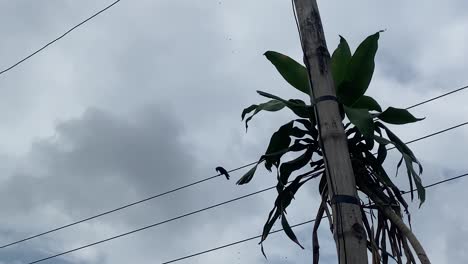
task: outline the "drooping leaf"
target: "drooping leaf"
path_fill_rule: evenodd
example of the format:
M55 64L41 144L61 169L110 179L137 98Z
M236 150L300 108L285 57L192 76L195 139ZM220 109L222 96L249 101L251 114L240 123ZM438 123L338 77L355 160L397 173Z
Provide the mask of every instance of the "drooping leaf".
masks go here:
M393 144L393 142L384 138L380 136L374 135L374 137L375 141L376 141L380 144L386 145L389 144Z
M302 118L307 118L311 120L315 123L315 119L314 110L310 105L308 105L303 101L299 99L290 99L287 101L294 104L292 105L287 105L296 115Z
M288 150L288 151L299 152L297 151L302 151L308 148L310 144L304 144L300 143L304 140L300 139L296 139L298 140L295 140L294 144L289 147Z
M281 217L281 223L284 231L289 238L303 249L305 248L301 245L296 236L292 230L286 218L286 215L283 213Z
M299 151L303 150L310 145L314 145L318 146L317 139L311 139L304 136L309 132L294 126L294 122L304 123L302 119L297 119L291 121L284 125L277 131L272 135L271 139L266 152L262 157L265 161L265 166L270 172L273 165L279 167L280 160L282 156L286 153L290 151ZM295 140L293 145L289 146L291 143L291 137L296 137L300 140ZM306 145L302 144L305 143Z
M377 160L380 164L384 164L383 163L385 160L387 156L387 150L386 145L382 144L379 144L377 159Z
M367 149L368 150L372 150L374 148L375 142L373 138L374 137L364 137L365 145Z
M368 151L365 152L365 157L369 164L372 168L374 174L381 184L386 186L390 188L393 192L393 194L403 207L406 209L408 208L408 205L402 196L400 189L393 183L388 175L385 170L372 153Z
M293 198L289 195L285 196L284 190L283 192L279 193L275 201L275 205L269 214L266 222L264 225L260 242L259 243L262 247L262 252L266 259L266 255L263 248L263 241L265 241L269 234L273 226L277 220L281 215L282 211L281 210L289 205L290 201Z
M312 107L305 104L302 100L296 99L285 100L275 95L270 94L262 91L258 91L256 92L262 96L280 101L297 115L302 118L312 118L314 113Z
M344 106L345 112L349 119L358 129L365 137L372 138L374 129L373 121L372 118L367 109L360 109Z
M380 127L378 126L374 126L374 130L378 135L382 137L382 132Z
M273 226L276 221L290 204L296 193L302 185L314 177L305 178L309 175L304 173L303 175L297 176L283 191L279 192L274 204L274 208L270 212L267 221L264 226L261 239L260 244L266 239Z
M297 127L293 127L291 130L291 136L298 138L302 138L309 133L308 132L308 131L301 129Z
M409 181L410 191L411 195L411 199L415 198L413 197L413 191L413 168L411 160L406 154L403 154L402 157L405 162L405 165L407 170L407 174Z
M244 109L241 115L243 121L247 114L253 111L255 112L249 117L245 120L246 130L248 129L248 123L255 115L261 111L268 111L273 112L278 111L284 108L285 106L286 105L282 102L277 100L271 100L265 103L262 103L258 105L255 104L248 107Z
M424 202L426 197L425 194L425 189L423 185L420 177L418 173L414 170L413 165L413 159L409 156L403 153L403 157L405 161L405 164L407 168L408 177L412 177L415 183L418 196L418 197L420 201L420 207ZM411 185L411 193L413 189ZM410 183L412 183L412 180L410 180Z
M257 110L258 105L256 104L254 104L248 107L243 110L241 116L241 120L245 120L244 119L246 115L247 114L255 110L256 108Z
M279 128L279 130L274 133L271 138L267 149L265 153L265 166L270 172L272 167L274 164L277 168L279 165L280 159L284 152L289 146L291 142L290 131L293 127L293 120L284 125ZM276 155L270 155L274 153Z
M328 189L326 176L326 172L324 172L321 177L319 184L319 193L323 196L327 195L327 189Z
M238 185L242 185L247 183L250 182L254 175L256 171L257 167L259 163L258 163L253 167L239 179L236 183Z
M336 88L338 87L344 79L346 75L349 62L351 58L351 52L348 44L346 40L340 35L340 42L336 50L333 52L331 60L331 69Z
M315 118L311 118L313 119L296 119L295 121L300 123L309 131L309 135L313 136L312 137L312 138L317 139L318 137L318 131L316 127L315 127L316 125Z
M308 95L309 95L309 83L307 69L302 65L291 58L287 56L277 52L273 51L267 51L264 55L272 63L287 82L300 91Z
M396 187L384 169L381 164L373 154L368 151L365 152L365 157L369 163L372 167L376 175L382 183L393 188L397 188Z
M390 124L405 124L420 121L424 119L425 118L417 118L413 116L410 112L405 109L401 109L392 107L390 107L380 114L377 115L378 118L383 121Z
M263 228L262 236L260 242L260 243L262 246L262 252L266 259L266 255L263 249L263 241L265 241L269 234L274 224L281 214L280 210L275 206L270 212L266 222ZM279 197L278 195L277 199L277 201Z
M317 140L308 138L304 138L300 140L310 145L313 144L318 145L319 143Z
M376 122L376 124L383 128L386 132L390 141L391 141L400 152L400 153L405 154L406 154L411 157L413 161L419 164L419 162L413 153L402 140L397 137L393 132L380 122Z
M396 174L395 177L398 176L399 169L402 164L403 160L403 155L397 164Z
M371 81L375 66L374 58L378 48L379 32L378 32L366 38L358 47L352 57L347 68L347 73L345 78L337 88L337 96L340 102L348 106L352 105L363 95L364 95Z
M389 139L392 143L399 151L402 155L402 159L399 162L397 166L397 173L399 168L401 165L404 159L407 170L407 174L408 174L411 191L411 197L413 200L413 189L412 185L414 180L416 184L419 200L420 198L420 207L425 200L425 190L422 184L419 174L421 174L423 170L421 163L417 159L412 151L408 148L406 144L397 137L393 132L380 122L376 122L376 124L385 130ZM416 172L413 167L413 163L417 164L419 168L419 173Z
M359 108L366 109L370 111L372 110L380 112L382 112L381 106L380 106L376 100L369 96L362 95L352 106L354 108Z
M280 177L279 181L282 185L286 185L292 172L296 171L302 168L307 165L310 161L312 157L313 151L314 153L313 148L309 147L303 154L292 160L287 162L283 162L280 167Z

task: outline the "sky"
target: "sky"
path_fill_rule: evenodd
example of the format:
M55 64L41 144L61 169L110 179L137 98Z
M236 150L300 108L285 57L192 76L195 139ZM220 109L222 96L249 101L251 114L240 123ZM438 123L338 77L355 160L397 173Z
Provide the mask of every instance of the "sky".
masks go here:
M281 52L301 61L301 51L290 2L282 0L193 1L145 0L123 0L115 6L12 70L0 75L0 242L4 244L214 175L216 165L231 169L254 161L264 152L272 132L293 117L289 112L261 113L251 122L247 134L240 117L242 109L252 104L265 101L254 91L262 90L288 98L308 99L289 87L262 54L269 49ZM440 1L318 1L330 51L338 45L339 35L346 37L353 51L366 36L385 29L380 38L375 72L368 92L384 106L404 107L468 84L468 51L465 44L468 40L468 2L460 0ZM270 191L57 258L43 263L88 264L160 263L260 234L276 193ZM139 205L7 248L0 249L0 263L23 264L237 197L275 184L275 175L260 169L251 184L240 187L233 183L243 172L233 173L230 181L220 177ZM18 0L14 1L0 0L0 70L8 67L105 6L112 1ZM417 200L412 203L412 225L433 263L468 263L468 214L463 196L468 185L468 180L460 179L427 190L427 202L419 209ZM264 245L269 259L263 257L255 240L185 260L178 263L311 263L311 224L295 229L306 250L301 250L282 233L271 235ZM424 166L423 183L428 184L467 172L468 127L461 128L410 145ZM415 124L391 127L404 140L410 140L467 121L468 111L466 90L411 110L414 115L427 118ZM292 224L314 219L317 206L317 181L310 181L297 196L288 214ZM320 231L322 264L337 263L333 239L324 222ZM399 156L392 152L385 166L393 173ZM408 188L404 174L394 180L404 189Z

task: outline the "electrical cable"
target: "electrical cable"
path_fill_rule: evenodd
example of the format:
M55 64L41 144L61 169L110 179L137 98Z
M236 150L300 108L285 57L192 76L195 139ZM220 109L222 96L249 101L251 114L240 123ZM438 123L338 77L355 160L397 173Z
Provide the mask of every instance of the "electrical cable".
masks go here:
M55 39L49 42L48 43L32 53L15 63L7 68L1 71L0 70L0 75L5 73L11 70L22 63L29 59L57 41L64 37L77 28L81 26L92 19L109 9L122 0L116 0L107 6L81 22L71 28L61 35Z
M275 188L277 186L273 186L268 188L236 198L198 210L179 216L160 222L134 230L115 236L89 244L70 250L45 258L28 263L26 264L34 264L73 252L96 245L125 236L166 223L208 210L217 207L258 194ZM425 186L425 188L429 188L443 183L451 181L468 176L468 172L464 174L447 179ZM410 144L418 140L407 141L406 144ZM441 134L436 132L432 134L434 135ZM236 242L231 245L239 244ZM402 193L407 193L410 191L406 191ZM425 136L421 138L429 138ZM185 259L185 257L180 259L178 260ZM273 232L279 232L278 230ZM249 239L246 240L255 239L253 238ZM172 263L170 262L164 262L167 263ZM454 127L459 127L458 125ZM210 250L206 252L213 251ZM197 253L196 255L201 255Z
M103 212L96 215L79 220L44 232L34 235L0 246L0 250L1 249L17 244L39 237L66 228L88 221L105 215L110 214L141 203L178 191L192 186L218 177L223 174L218 174L180 187L178 187L173 189L165 192L161 193L127 204L114 209ZM257 163L258 162L252 162L254 163L247 164L228 171L229 172L233 172L239 170Z
M176 262L193 257L201 255L228 247L250 241L261 237L262 235L251 237L246 239L240 240L220 246L188 255L183 257L181 257L161 263L162 264L167 264ZM88 247L105 242L111 240L111 239L106 239L78 248L52 256L31 262L26 264L33 264L41 262L79 250ZM447 179L439 181L429 185L425 186L425 188L429 188L451 181L466 177L468 176L468 171L467 173L460 175ZM310 223L314 222L316 220L314 219L297 224L290 226L293 228ZM280 229L271 232L268 234L273 234L284 230ZM120 237L131 233L128 232L117 237ZM274 189L272 187L267 189ZM144 229L141 227L140 231ZM325 216L321 219L326 218ZM133 231L133 233L138 231ZM409 191L404 192L408 193ZM150 227L146 227L146 229ZM116 237L112 239L118 238Z
M405 109L407 110L420 106L427 103L441 98L454 93L459 92L468 88L468 86L464 86L451 91L445 93L435 97L429 99L424 101L410 106Z
M162 264L167 264L177 262L186 259L205 254L214 251L228 247L243 243L252 240L259 238L261 238L261 235L253 237L252 237L234 242L213 248L195 253L168 261L161 263ZM468 176L468 173L467 173L457 176L444 180L425 186L425 188L430 188L437 185L458 179ZM294 225L291 226L292 228L310 223L314 222L316 220L314 219L307 221ZM268 234L271 234L276 233L284 230L282 229L278 229L280 230L273 231ZM408 191L407 191L403 193L405 194L410 192ZM323 217L322 219L323 219L327 217Z
M209 210L218 207L225 205L232 202L244 199L248 197L256 195L276 188L276 185L251 193L226 201L216 204L188 213L175 217L153 224L140 228L127 232L114 236L76 248L66 251L44 258L31 262L26 264L32 264L41 262L61 256L77 251L100 244L106 242L122 237L138 232L154 227L174 221L183 218ZM311 178L313 178L318 176L323 172L321 171L313 173L308 176Z

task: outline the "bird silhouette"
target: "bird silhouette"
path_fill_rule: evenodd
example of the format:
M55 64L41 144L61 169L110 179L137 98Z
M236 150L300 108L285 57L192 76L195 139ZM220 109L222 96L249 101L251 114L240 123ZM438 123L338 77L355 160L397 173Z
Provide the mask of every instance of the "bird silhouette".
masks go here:
M225 176L228 181L230 178L229 174L228 173L223 167L219 166L215 168L217 172Z

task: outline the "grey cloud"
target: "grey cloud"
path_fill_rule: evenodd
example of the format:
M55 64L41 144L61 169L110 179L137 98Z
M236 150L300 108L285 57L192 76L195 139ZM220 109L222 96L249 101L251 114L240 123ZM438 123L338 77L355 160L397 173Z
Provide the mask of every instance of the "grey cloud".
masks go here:
M32 146L22 166L18 166L14 174L4 180L0 191L3 211L10 217L2 220L4 230L22 230L4 234L2 240L11 241L64 224L143 198L189 183L207 176L200 173L186 145L180 142L180 138L183 134L183 127L174 117L155 107L149 107L127 119L122 119L100 109L91 109L85 112L82 117L58 123L54 137L37 140ZM232 183L222 184L218 181L204 184L203 189L209 191L201 191L199 186L126 210L125 214L119 213L83 224L62 232L26 244L25 251L30 245L42 248L55 248L64 241L74 240L74 243L67 243L58 250L46 250L50 252L72 249L74 245L78 246L153 223L238 196L256 188L252 187L243 189L233 187ZM158 240L151 240L151 244L166 247L173 244L175 248L185 244L191 247L194 238L179 240L188 233L195 237L216 236L237 225L240 220L250 222L248 214L258 212L257 202L251 198L248 206L228 206L179 221L180 226L175 224L156 229ZM217 220L225 219L221 222L215 221L210 214L221 215ZM31 218L37 219L34 225L29 222ZM209 223L210 229L199 228ZM102 229L99 233L91 234L95 229ZM204 197L209 199L192 199L198 196ZM215 173L214 168L210 168L211 175Z
M24 173L11 177L3 186L17 186L14 191L35 189L41 191L42 200L31 199L39 203L45 200L65 197L73 209L79 205L84 206L81 210L89 210L93 200L98 199L104 193L114 195L113 190L118 190L124 187L142 196L164 189L169 176L164 174L179 175L170 177L171 182L179 183L183 181L181 177L188 174L192 165L191 158L185 150L183 146L178 143L180 130L171 119L163 115L156 110L144 113L150 117L137 117L131 121L120 120L105 112L94 109L86 112L82 118L60 123L57 127L57 134L55 139L40 140L33 145L29 155L32 159L31 164L38 164L40 168L31 168L32 171ZM45 171L40 175L35 175L35 171ZM5 191L12 190L4 187ZM55 192L48 192L51 188ZM109 198L107 203L112 202Z
M279 116L267 113L254 120L247 135L240 120L241 108L264 100L254 92L258 89L288 97L297 97L261 54L267 50L276 50L302 60L289 1L208 1L201 3L186 1L125 1L11 72L1 76L0 112L2 145L2 211L10 217L1 219L4 240L21 237L22 233L32 233L133 200L215 174L214 167L221 165L230 168L255 160L265 149L270 134L291 117L286 111ZM382 36L372 91L376 98L401 104L419 100L460 82L466 70L462 62L433 55L440 51L445 38L451 39L454 48L461 31L450 28L456 24L462 29L466 1L413 3L402 1L383 3L368 1L360 3L329 1L320 4L330 50L336 46L339 34L343 34L354 48L366 36L380 29L388 29ZM150 263L243 238L245 234L258 234L272 205L273 192L192 217L98 247L91 251L106 255L106 263ZM29 244L53 252L147 224L274 184L274 174L264 175L262 169L250 186L236 187L231 182L216 180L161 199ZM5 65L52 38L105 4L94 1L34 3L30 1L3 2L1 21L7 26L0 30L5 37L0 52ZM442 159L436 153L450 144L450 137L416 147L422 158L431 164L426 172L462 169L465 140L463 131L451 136L463 138ZM442 121L463 117L464 109L452 106L464 104L462 95L446 103L421 109L431 113L429 122L395 130L408 138L442 125ZM414 210L415 228L424 234L432 234L434 222L426 221L447 206L436 198L449 194L456 200L464 185L460 182L460 189L437 192L422 210ZM315 210L307 199L315 198L315 187L312 183L304 193L304 199L298 199L296 209L291 210L291 222L295 222L304 214L313 218ZM291 246L288 260L306 261L310 255L296 252L293 244L283 235L271 239L271 249ZM457 250L443 252L424 235L423 237L438 263L448 262L450 254L462 260L467 257ZM232 258L231 251L227 250L191 260L185 263L219 263ZM242 246L241 261L264 263L258 248L250 245ZM333 263L334 244L327 232L323 240L324 263ZM459 242L459 237L448 228L438 232L444 241ZM70 258L70 262L92 263L96 259L84 258L88 250ZM448 211L464 208L461 203L448 206ZM423 180L438 179L436 174L428 173ZM305 243L309 243L309 231L304 231ZM273 261L282 261L282 254L278 254ZM158 106L141 110L142 105ZM451 114L443 114L437 109L445 109ZM437 26L429 28L427 20ZM99 108L86 112L92 105ZM467 218L460 212L459 219ZM401 175L395 181L403 182Z

